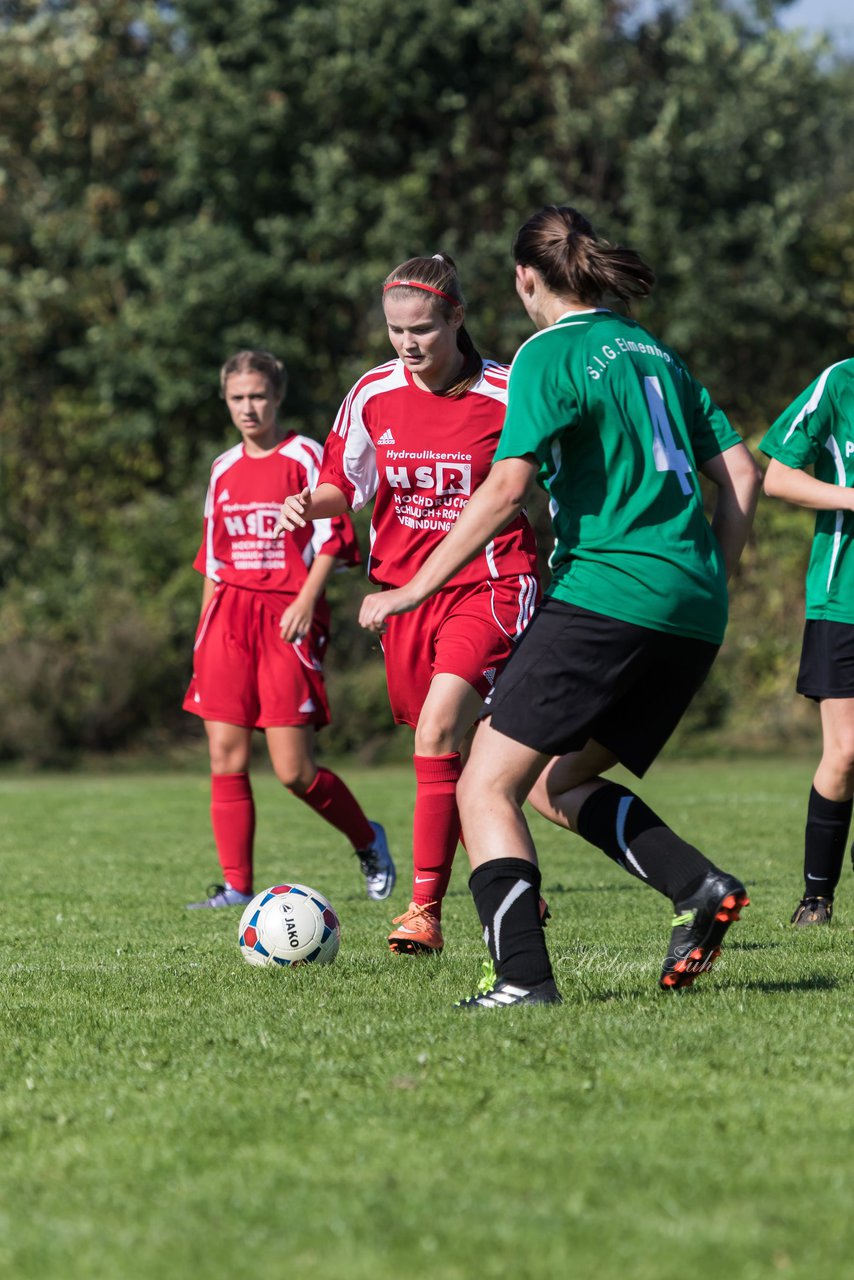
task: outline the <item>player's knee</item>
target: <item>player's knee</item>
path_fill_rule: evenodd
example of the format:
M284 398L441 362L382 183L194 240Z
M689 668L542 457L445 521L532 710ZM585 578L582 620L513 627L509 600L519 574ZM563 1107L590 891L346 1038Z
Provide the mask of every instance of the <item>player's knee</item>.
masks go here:
M304 794L308 786L299 770L295 769L278 769L277 774L279 782L286 788L298 796Z
M279 781L283 786L297 796L303 796L310 787L317 772L316 768L309 762L297 760L286 762L281 762L276 767L276 774Z
M470 807L475 793L467 775L467 771L464 769L462 774L456 785L456 796L459 813L465 827L465 815L470 812Z
M421 756L436 756L448 754L459 750L459 736L455 726L441 718L431 718L419 724L416 730L414 743L415 753Z
M836 785L847 790L854 788L854 735L852 739L842 738L834 743L831 749L826 749L823 756L824 768L833 774Z
M531 789L528 798L529 802L534 809L545 816L550 816L553 807L546 778L542 774L536 781Z
M476 762L470 761L464 769L456 785L456 795L458 807L464 828L466 824L465 814L468 814L468 820L477 822L480 807L487 803L492 790L493 779L490 773L481 773Z
M247 753L243 748L224 744L210 743L210 765L212 774L216 775L248 772L249 762Z

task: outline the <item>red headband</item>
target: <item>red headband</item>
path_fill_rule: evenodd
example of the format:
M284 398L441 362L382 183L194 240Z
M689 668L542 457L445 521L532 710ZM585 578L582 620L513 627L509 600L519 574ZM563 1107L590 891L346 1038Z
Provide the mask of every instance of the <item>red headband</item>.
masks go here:
M427 284L411 280L394 280L385 284L383 288L384 293L394 287L410 287L427 291L447 300L455 306L462 305L458 299L443 291Z

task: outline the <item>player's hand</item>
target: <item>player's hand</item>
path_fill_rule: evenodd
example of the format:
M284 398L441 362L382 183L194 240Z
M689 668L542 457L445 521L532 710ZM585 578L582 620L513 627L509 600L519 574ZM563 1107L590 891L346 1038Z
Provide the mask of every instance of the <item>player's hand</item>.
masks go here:
M408 612L417 607L420 601L412 596L406 587L370 594L364 598L360 611L359 622L362 627L380 636L388 629L386 619L392 615Z
M313 607L304 603L297 597L283 612L280 621L280 632L283 640L287 642L297 642L305 638L309 633L313 618Z
M309 522L309 518L306 513L310 504L311 490L307 486L298 494L288 495L280 509L278 521L273 531L273 538L278 539L286 533L294 531L299 528L305 528Z

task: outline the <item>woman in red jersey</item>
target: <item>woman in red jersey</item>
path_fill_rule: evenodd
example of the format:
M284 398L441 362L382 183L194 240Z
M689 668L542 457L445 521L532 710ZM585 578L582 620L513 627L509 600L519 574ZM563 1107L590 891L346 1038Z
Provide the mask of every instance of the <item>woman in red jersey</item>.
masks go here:
M446 254L409 259L391 272L384 283L383 306L395 359L369 371L349 391L326 443L318 485L293 492L281 509L279 527L293 536L309 522L360 508L374 498L368 576L385 588L403 584L447 533L487 475L505 414L507 367L480 357L464 326L464 301L455 265ZM413 835L414 880L412 902L388 938L392 951L411 954L442 951L441 911L461 830L455 792L470 731L496 675L531 616L539 594L534 533L523 512L435 596L415 612L391 618L383 641L389 696L395 721L414 727L416 790Z
M193 673L183 706L204 720L209 745L212 777L211 820L224 882L191 908L243 905L251 899L255 813L249 774L253 728L263 729L274 771L282 784L349 839L360 860L369 898L386 899L394 886L394 869L381 825L369 821L340 777L314 762L314 731L330 721L321 665L329 635L329 610L322 591L336 564L356 565L361 558L349 518L319 519L278 541L273 535L281 492L317 483L321 451L316 442L287 430L277 419L286 388L286 372L280 361L266 352L242 351L225 362L220 375L222 394L243 441L215 459L206 498L203 537L194 565L204 576L202 607L195 643Z

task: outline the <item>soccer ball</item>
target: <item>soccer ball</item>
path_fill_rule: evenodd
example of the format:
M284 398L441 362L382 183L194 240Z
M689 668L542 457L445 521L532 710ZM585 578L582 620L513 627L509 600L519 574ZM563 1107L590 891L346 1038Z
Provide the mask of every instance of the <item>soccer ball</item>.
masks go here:
M240 921L238 937L241 954L248 963L255 966L291 966L313 962L327 964L335 960L340 944L340 922L329 901L314 889L300 884L284 884L269 888L256 895L246 907Z

